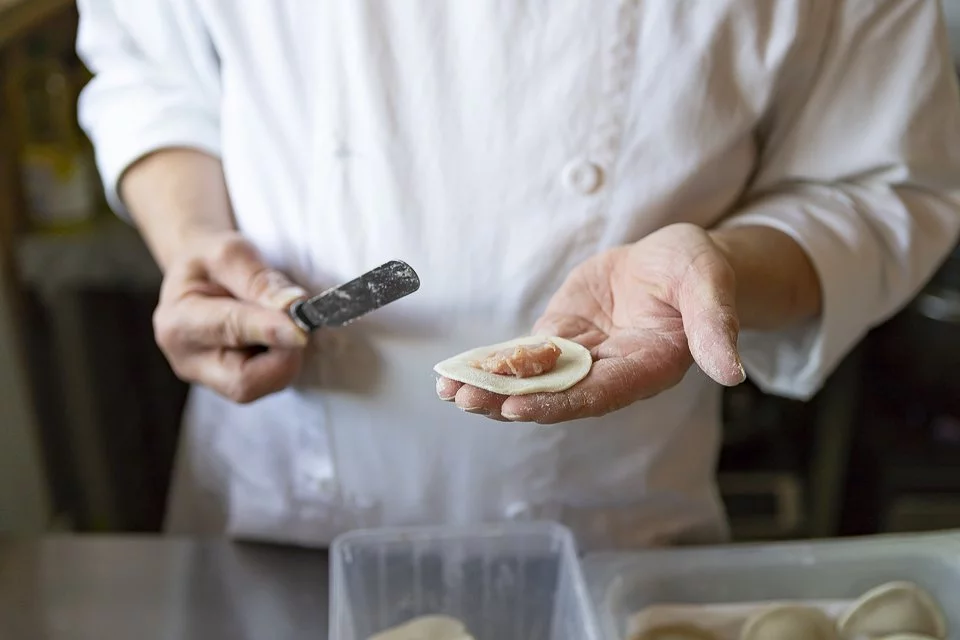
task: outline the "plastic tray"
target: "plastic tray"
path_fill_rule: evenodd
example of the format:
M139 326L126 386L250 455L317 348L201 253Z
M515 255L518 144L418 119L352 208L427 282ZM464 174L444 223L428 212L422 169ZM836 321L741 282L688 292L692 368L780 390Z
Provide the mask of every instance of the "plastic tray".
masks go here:
M339 640L367 640L370 636L422 615L441 614L460 618L477 640L599 640L599 633L570 531L558 525L546 523L519 523L515 524L453 530L446 528L392 529L348 533L335 540L331 550L332 574L330 637Z
M636 613L654 604L696 604L750 602L787 599L791 600L854 599L872 587L894 580L908 580L924 587L939 601L949 621L950 638L960 638L960 534L954 532L905 536L887 536L806 543L748 544L719 547L590 554L583 562L585 576L603 636L607 640L625 640L629 621Z

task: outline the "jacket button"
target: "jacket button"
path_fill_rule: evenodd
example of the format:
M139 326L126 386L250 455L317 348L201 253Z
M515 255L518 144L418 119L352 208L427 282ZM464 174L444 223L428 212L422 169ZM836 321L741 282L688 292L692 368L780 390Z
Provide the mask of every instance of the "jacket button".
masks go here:
M596 164L587 160L581 159L577 159L570 162L564 169L562 177L565 187L573 193L585 195L594 193L602 184L603 176L602 169Z

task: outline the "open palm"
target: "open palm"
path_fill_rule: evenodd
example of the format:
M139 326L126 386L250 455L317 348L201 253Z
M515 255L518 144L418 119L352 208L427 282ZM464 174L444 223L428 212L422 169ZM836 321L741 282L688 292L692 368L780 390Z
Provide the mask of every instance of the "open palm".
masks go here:
M497 419L549 423L603 415L676 386L695 361L705 373L721 384L736 385L745 378L736 349L738 324L734 307L735 287L732 269L705 231L693 225L681 224L668 226L634 244L605 252L577 266L554 296L534 329L534 333L569 338L590 349L595 361L589 376L571 389L561 393L506 397L442 378L437 384L440 397L455 401L462 409Z

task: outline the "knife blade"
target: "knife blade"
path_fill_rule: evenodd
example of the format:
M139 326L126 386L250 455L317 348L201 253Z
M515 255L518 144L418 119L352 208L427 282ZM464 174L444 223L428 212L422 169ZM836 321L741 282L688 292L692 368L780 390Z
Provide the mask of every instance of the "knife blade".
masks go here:
M419 276L412 267L403 261L395 260L386 263L344 284L326 291L310 299L297 301L290 306L288 312L293 321L307 333L322 327L338 327L346 325L366 314L417 291L420 286Z

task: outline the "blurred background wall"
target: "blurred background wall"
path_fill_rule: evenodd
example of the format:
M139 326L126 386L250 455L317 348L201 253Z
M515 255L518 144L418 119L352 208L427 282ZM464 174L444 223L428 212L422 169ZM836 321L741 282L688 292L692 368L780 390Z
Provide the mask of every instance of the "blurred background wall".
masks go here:
M960 0L942 0L943 5L951 35L951 39L953 43L953 49L955 58L960 58Z
M0 424L0 531L37 532L44 530L49 523L50 515L49 497L36 422L28 393L28 382L23 373L16 342L10 303L4 290L0 287L0 416L2 420Z

